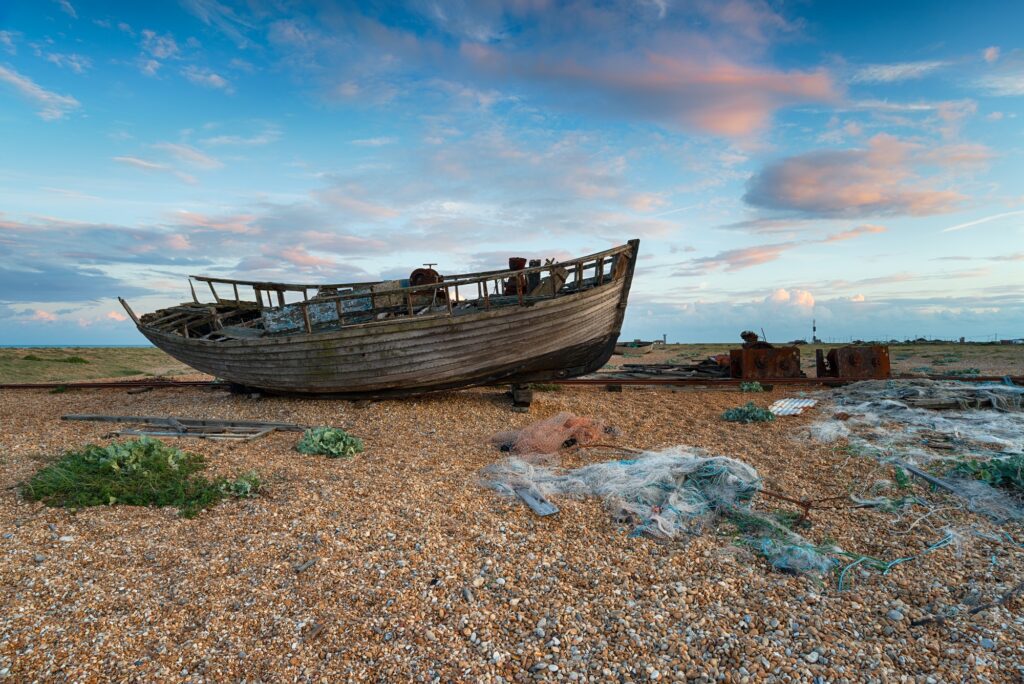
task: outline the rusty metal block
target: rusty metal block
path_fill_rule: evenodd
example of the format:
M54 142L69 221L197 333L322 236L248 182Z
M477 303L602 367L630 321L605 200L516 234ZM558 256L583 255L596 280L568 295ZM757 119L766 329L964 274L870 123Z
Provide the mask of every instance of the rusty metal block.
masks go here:
M745 379L759 379L794 378L803 377L800 368L800 355L798 347L771 347L767 348L751 348L735 349L730 351L731 377Z
M848 346L830 350L827 355L820 349L816 350L817 378L828 377L859 379L885 379L890 377L891 370L888 347L884 345L867 345L863 346Z

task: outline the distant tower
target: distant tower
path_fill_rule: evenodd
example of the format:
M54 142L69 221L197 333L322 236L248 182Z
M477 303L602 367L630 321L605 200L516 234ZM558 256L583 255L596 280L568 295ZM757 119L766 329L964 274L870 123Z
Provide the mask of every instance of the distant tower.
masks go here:
M816 319L812 319L812 343L818 343L819 341L817 337L816 330Z

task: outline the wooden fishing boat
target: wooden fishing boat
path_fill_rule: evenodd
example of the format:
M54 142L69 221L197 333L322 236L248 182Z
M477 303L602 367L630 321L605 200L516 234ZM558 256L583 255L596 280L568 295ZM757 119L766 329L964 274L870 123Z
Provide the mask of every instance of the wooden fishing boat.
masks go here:
M653 351L655 343L652 341L645 341L637 339L631 342L618 343L615 347L614 353L620 355L635 355L646 354Z
M192 301L137 317L125 300L120 300L141 333L157 347L195 369L242 386L271 392L362 397L405 395L487 384L520 384L585 375L603 366L613 353L625 312L640 241L632 240L626 244L585 257L534 267L446 276L429 269L416 269L408 281L326 284L292 284L191 276ZM194 285L207 285L213 302L200 302Z

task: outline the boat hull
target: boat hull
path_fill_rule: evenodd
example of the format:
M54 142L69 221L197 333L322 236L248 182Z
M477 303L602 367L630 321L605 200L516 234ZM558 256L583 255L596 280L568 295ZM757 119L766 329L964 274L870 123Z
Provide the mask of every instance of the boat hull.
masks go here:
M138 329L158 348L193 368L237 384L276 393L362 397L409 395L484 384L538 382L587 374L603 366L612 355L622 323L635 263L635 253L624 276L595 288L526 305L492 309L454 317L444 315L397 319L351 326L330 332L243 340L213 341L188 338L142 325Z

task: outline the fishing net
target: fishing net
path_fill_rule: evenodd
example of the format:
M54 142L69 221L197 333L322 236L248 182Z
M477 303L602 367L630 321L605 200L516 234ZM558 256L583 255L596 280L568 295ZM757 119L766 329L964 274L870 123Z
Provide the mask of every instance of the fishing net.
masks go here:
M1006 384L919 380L898 381L863 381L831 391L834 405L831 417L809 426L811 439L827 444L845 438L855 450L885 461L901 462L943 472L968 458L983 461L1008 458L1024 453L1024 387ZM967 502L969 508L998 520L1024 519L1024 510L1018 497L998 490L981 481L956 476L945 478L944 484Z
M676 447L662 452L645 452L635 458L592 464L574 469L562 469L551 456L540 462L535 456L511 457L482 469L480 476L484 485L506 496L525 490L534 496L599 497L614 520L633 525L632 534L670 540L701 532L705 525L722 516L738 516L759 521L761 529L769 529L778 546L765 546L763 537L753 537L747 541L756 549L770 548L772 554L764 553L776 568L794 572L818 572L833 566L833 561L815 549L806 540L767 517L750 510L751 499L763 488L761 478L753 467L737 459L711 455L694 448Z
M518 454L551 454L566 446L577 444L584 446L596 444L609 435L616 436L618 431L599 420L575 415L568 412L562 412L550 418L536 422L519 430L501 432L492 436L491 441L503 450Z

